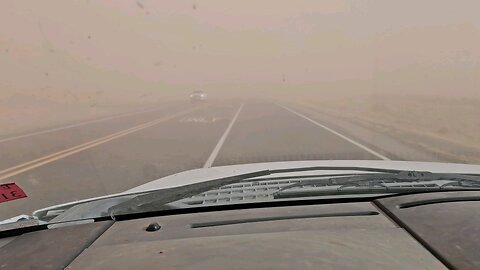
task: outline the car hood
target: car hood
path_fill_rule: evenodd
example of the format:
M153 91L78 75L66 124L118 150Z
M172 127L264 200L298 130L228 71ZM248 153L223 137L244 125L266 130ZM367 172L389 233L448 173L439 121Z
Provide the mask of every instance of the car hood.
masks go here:
M4 259L1 263L7 267L27 268L37 265L66 266L70 269L109 269L154 268L161 264L163 269L223 269L227 268L244 269L262 268L267 269L445 269L478 269L478 226L480 219L477 214L479 207L480 191L456 191L412 194L361 201L320 204L312 204L240 209L225 211L203 212L129 219L121 221L115 220L71 224L67 223L14 238L3 249ZM129 194L173 187L258 171L315 167L332 167L328 170L295 172L295 174L321 174L344 173L349 170L358 173L357 169L364 168L427 171L443 173L480 174L480 166L471 165L413 162L365 161L303 161L240 165L194 170L177 174L153 181L116 195ZM146 231L147 226L154 223L159 224L159 230L154 232ZM25 259L20 261L12 254L25 254Z

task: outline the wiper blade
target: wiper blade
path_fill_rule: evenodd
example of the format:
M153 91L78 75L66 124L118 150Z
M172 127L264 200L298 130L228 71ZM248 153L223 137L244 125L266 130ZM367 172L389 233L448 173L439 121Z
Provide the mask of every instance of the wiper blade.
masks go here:
M401 171L397 173L379 173L358 175L346 177L333 177L314 180L304 180L282 188L273 194L274 198L296 197L307 196L332 195L367 193L383 193L381 194L408 192L414 191L418 192L425 191L435 191L448 188L476 189L480 188L480 176L472 175L437 173L418 171ZM297 187L304 187L307 186L312 187L308 189L286 192ZM399 186L394 185L400 183L404 184ZM438 186L441 181L444 182ZM426 183L424 186L420 183ZM432 184L427 183L432 182Z
M226 185L237 182L250 181L254 182L259 180L254 177L285 173L291 173L311 171L351 171L366 172L389 173L400 172L400 170L369 167L331 166L312 166L310 167L298 167L283 169L275 169L256 171L243 175L239 175L205 182L189 186L152 191L139 191L126 194L122 193L96 198L86 199L81 201L68 203L36 210L33 214L34 217L42 221L49 222L53 219L62 216L69 220L75 220L79 217L83 218L86 216L94 218L110 216L113 217L116 215L125 213L129 210L119 210L123 208L128 209L142 208L142 212L148 212L144 210L145 202L149 200L147 195L151 194L151 204L156 200L160 201L154 205L160 205L162 201L167 203L181 199L184 197L193 196L203 192L207 189L214 189L218 184L222 186ZM138 202L144 206L138 207L134 206L134 201ZM151 211L161 210L150 206ZM112 202L117 204L114 206L109 206ZM205 185L212 182L213 186ZM108 201L105 205L102 201ZM127 205L129 201L132 205ZM134 200L133 197L139 197ZM116 203L122 201L125 203ZM84 207L88 204L91 206ZM178 194L178 196L173 195Z
M190 197L206 191L242 181L242 180L254 177L266 176L272 173L268 170L264 170L250 173L203 182L178 187L163 189L146 194L137 196L127 201L109 208L108 212L111 218L115 220L115 216L119 215L162 210L162 207L171 202L177 201L187 197Z
M343 166L313 166L309 167L292 168L284 169L278 169L270 170L271 174L296 172L313 171L335 170L336 171L362 171L366 172L387 173L396 173L405 172L404 170L390 169L377 168L369 167L344 166Z
M282 169L263 170L245 174L188 185L172 188L164 189L137 196L127 201L109 208L108 213L112 219L119 215L142 212L161 211L159 210L169 209L168 203L180 200L189 197L217 188L231 184L248 180L256 181L260 181L260 179L255 180L250 178L252 178L281 173L289 173L309 171L321 171L325 170L346 171L358 171L384 173L395 173L402 172L402 170L362 167L328 166L313 166L311 167L305 167Z
M395 187L373 188L368 188L365 187L357 189L343 189L321 190L304 190L285 192L279 192L274 195L274 199L298 198L303 197L335 196L349 195L378 195L397 194L402 193L406 194L416 192L414 193L427 192L437 192L442 188L436 187L417 187L413 189L408 187Z

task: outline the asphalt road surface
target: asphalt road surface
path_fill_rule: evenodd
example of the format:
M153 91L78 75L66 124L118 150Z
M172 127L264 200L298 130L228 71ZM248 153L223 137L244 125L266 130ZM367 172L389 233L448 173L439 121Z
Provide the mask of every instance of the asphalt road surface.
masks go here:
M299 107L267 101L247 100L216 101L200 104L179 103L156 109L111 117L0 139L0 183L16 183L26 192L28 198L0 203L0 220L21 214L28 214L37 209L61 203L119 192L171 174L195 168L249 163L297 160L390 160L416 160L439 161L437 157L403 144L383 134L377 134L351 124Z

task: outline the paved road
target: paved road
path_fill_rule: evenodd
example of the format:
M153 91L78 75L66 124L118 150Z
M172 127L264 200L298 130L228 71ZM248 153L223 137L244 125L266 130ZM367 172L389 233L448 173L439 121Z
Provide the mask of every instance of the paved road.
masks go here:
M212 101L205 104L173 104L169 107L116 117L29 134L22 137L0 139L0 183L16 182L30 197L0 204L0 219L23 213L29 214L36 209L70 201L119 192L167 175L196 168L246 163L297 160L347 159L353 160L376 159L406 159L413 156L432 161L436 158L410 148L381 134L372 134L358 127L353 127L347 123L335 122L307 109L290 107L268 101L243 100L218 102Z

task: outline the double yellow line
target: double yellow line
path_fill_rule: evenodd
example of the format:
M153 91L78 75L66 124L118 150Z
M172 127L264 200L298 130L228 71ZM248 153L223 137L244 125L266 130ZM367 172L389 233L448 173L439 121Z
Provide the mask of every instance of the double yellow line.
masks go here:
M201 108L197 107L192 109L187 110L171 115L164 117L124 130L78 145L43 157L6 169L0 171L0 182L5 179L44 165L63 158L88 149L133 133L172 119L192 112Z

